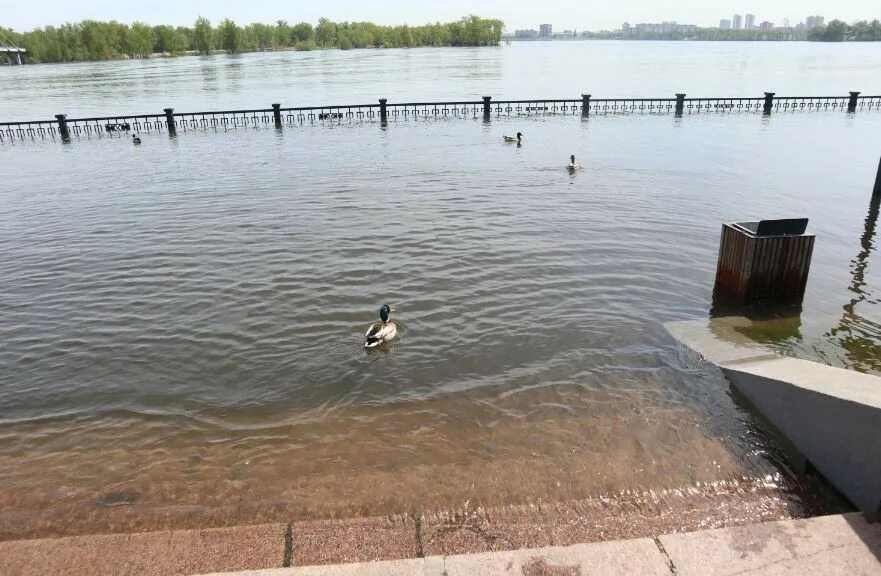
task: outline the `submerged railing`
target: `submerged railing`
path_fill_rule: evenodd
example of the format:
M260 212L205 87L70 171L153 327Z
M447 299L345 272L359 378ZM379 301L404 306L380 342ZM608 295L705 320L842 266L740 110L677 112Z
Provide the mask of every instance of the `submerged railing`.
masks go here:
M68 118L63 114L56 115L54 120L0 122L0 141L54 138L69 142L72 137L98 137L127 135L133 133L167 132L171 135L194 130L211 130L266 127L280 129L286 126L351 122L379 122L384 125L390 122L425 119L472 118L487 121L500 117L546 115L568 115L586 118L611 114L672 114L678 117L688 114L745 112L760 113L767 116L774 112L817 111L845 111L852 114L861 111L881 110L881 96L864 96L857 92L850 92L848 96L781 97L767 91L762 97L724 98L687 98L685 94L676 94L674 98L596 99L586 94L574 99L494 100L488 96L476 101L391 103L382 98L375 104L283 108L279 103L263 109L176 113L172 108L165 108L162 113L82 118Z

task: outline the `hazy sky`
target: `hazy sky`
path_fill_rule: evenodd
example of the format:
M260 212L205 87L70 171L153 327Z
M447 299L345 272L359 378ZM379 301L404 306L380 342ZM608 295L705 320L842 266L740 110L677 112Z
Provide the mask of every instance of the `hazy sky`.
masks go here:
M875 0L681 0L666 2L651 0L450 0L422 3L408 0L327 0L322 2L301 0L149 0L0 0L0 25L23 31L39 26L90 19L130 22L138 20L154 24L191 24L197 16L203 15L215 22L227 16L241 24L254 21L271 22L280 19L314 22L322 16L335 20L367 20L384 24L419 24L431 21L448 21L467 14L502 18L509 30L528 27L537 28L540 23L551 23L557 29L569 28L594 30L619 28L623 21L634 23L667 20L709 26L718 24L720 18L730 18L733 13L754 13L757 23L767 19L780 26L787 17L793 25L804 20L806 15L817 14L846 21L881 18L881 1Z

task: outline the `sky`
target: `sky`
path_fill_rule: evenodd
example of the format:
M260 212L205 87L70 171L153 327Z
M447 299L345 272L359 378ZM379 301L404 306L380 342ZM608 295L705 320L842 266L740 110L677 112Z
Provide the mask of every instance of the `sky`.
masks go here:
M767 20L781 26L786 17L793 26L809 15L818 14L829 20L836 18L850 22L855 20L881 18L881 0L714 0L672 0L664 3L654 0L452 0L415 2L411 0L326 0L322 2L301 0L55 0L0 0L0 25L22 31L45 25L55 25L87 19L128 22L142 21L152 24L190 25L200 14L215 22L228 17L240 24L255 22L270 23L282 18L290 22L306 21L314 23L322 16L337 21L370 21L382 24L420 24L436 21L450 21L469 14L503 19L508 31L523 28L537 28L540 23L550 23L557 29L595 30L619 28L624 21L631 23L669 21L702 26L717 26L721 18L731 18L734 13L751 13L756 15L756 23Z

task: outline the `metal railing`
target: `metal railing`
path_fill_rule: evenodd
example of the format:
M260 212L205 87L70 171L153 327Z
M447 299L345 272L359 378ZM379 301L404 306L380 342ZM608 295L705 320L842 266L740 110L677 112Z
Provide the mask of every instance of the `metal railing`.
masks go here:
M345 122L379 122L384 125L389 122L457 118L490 119L503 117L551 115L590 117L614 114L647 114L684 116L693 114L749 112L769 115L773 112L818 111L843 111L850 112L881 110L881 96L863 96L857 91L845 96L778 96L769 92L761 97L707 98L687 98L685 94L678 94L673 98L627 98L595 99L587 95L572 99L493 100L489 95L474 101L389 103L384 98L373 104L282 108L279 103L263 109L193 112L180 113L168 108L157 114L124 115L82 118L68 118L61 113L52 120L0 122L0 142L19 140L57 138L66 141L76 138L118 137L138 133L166 132L172 135L197 130L227 130L245 128L282 128L288 126L334 124Z

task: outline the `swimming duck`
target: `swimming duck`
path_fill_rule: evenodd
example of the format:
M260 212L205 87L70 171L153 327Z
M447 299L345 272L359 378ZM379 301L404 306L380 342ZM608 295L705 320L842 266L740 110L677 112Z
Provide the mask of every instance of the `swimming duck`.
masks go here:
M137 145L141 144L141 140L139 136L137 134L133 134L132 136L132 140L133 144Z
M578 170L582 168L582 166L576 163L575 160L575 156L571 154L570 158L570 162L567 166L568 171L573 171Z
M389 316L395 309L383 304L379 312L380 320L370 325L365 335L366 338L364 348L373 348L384 342L388 342L395 338L397 330L396 322L389 320Z
M505 142L512 143L516 142L517 144L521 143L522 135L520 132L517 132L516 137L512 137L505 135L503 138Z

